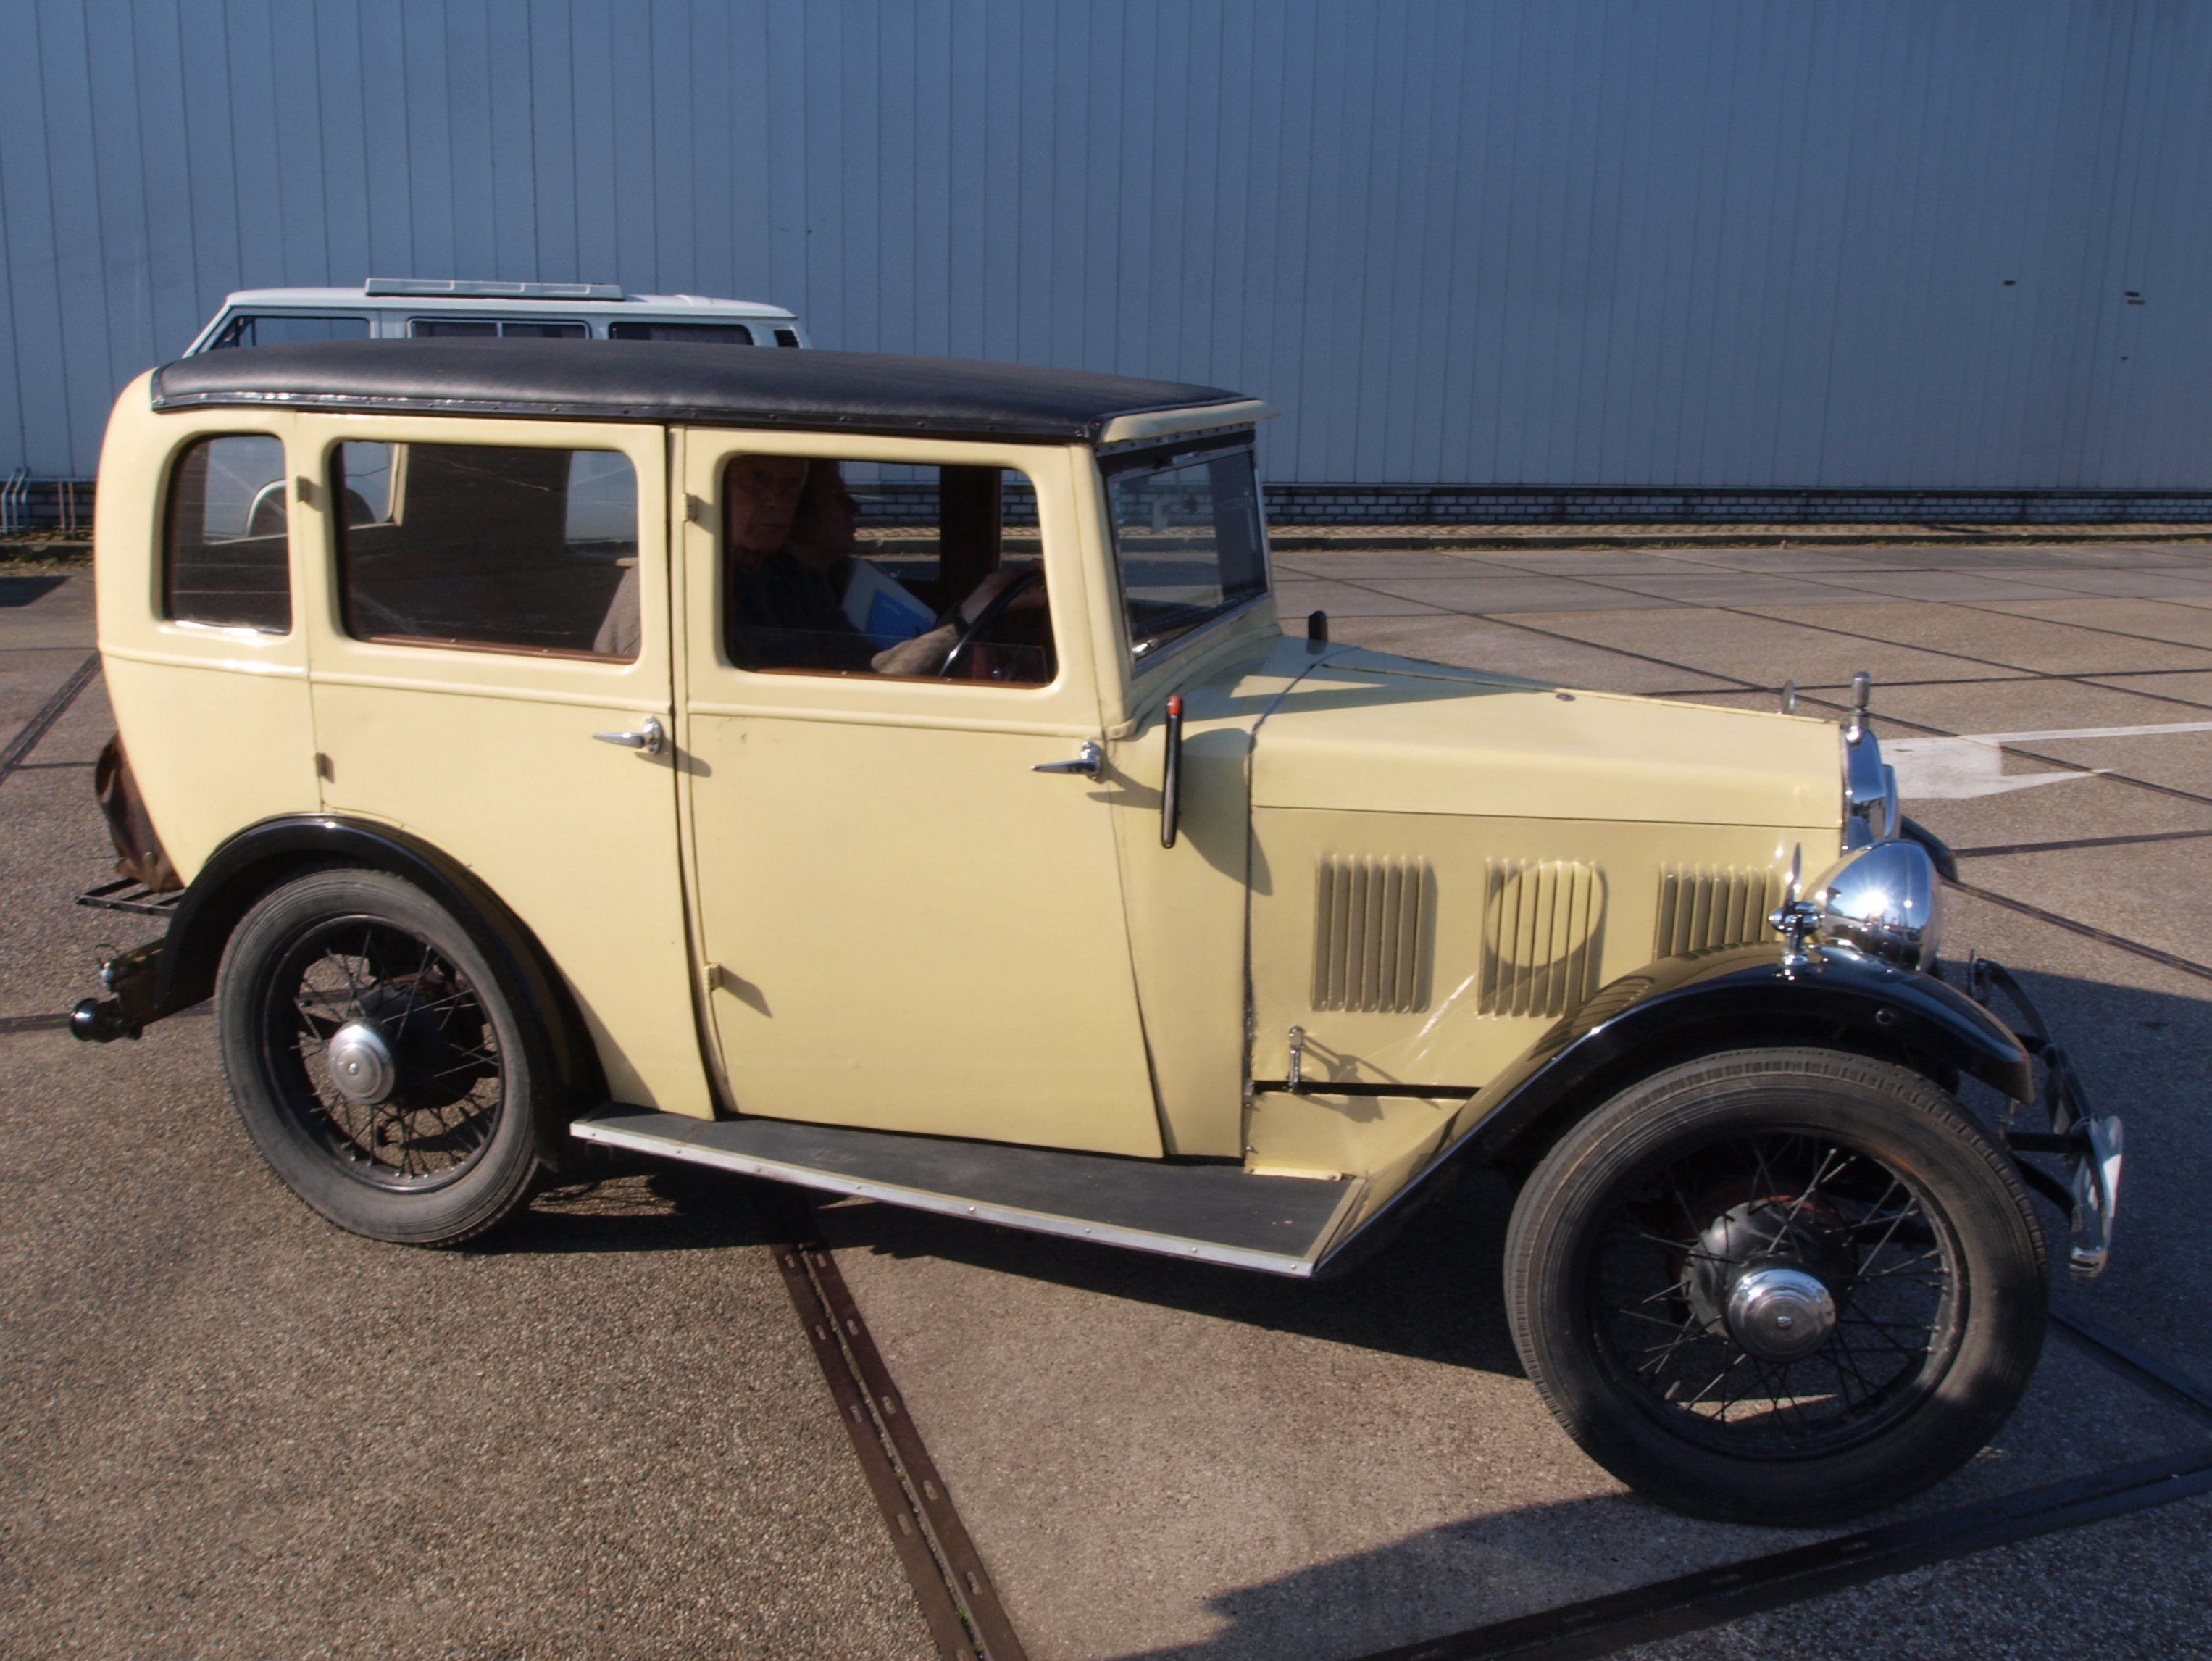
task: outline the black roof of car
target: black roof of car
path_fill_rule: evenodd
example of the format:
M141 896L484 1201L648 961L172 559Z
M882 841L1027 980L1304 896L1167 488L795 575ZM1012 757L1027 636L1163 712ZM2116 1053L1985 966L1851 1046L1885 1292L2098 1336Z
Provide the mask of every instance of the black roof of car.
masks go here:
M1115 417L1242 401L1243 394L1202 386L988 362L917 356L622 341L451 339L317 342L205 351L163 366L153 377L155 409L229 405L788 426L803 429L942 433L1067 441L1095 440Z

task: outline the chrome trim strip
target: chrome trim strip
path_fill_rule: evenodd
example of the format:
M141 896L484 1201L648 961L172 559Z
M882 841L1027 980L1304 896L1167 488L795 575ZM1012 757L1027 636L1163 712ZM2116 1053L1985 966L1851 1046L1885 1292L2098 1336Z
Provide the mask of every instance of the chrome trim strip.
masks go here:
M915 1209L1163 1255L1298 1278L1311 1278L1316 1259L1242 1249L988 1203L890 1184L862 1181L813 1168L732 1153L670 1138L613 1129L586 1118L571 1123L569 1134L583 1141L689 1162L832 1193L850 1195ZM1349 1184L1336 1211L1316 1236L1318 1243L1327 1243L1341 1229L1346 1214L1366 1188L1364 1181Z
M1107 421L1093 448L1100 455L1145 447L1168 439L1184 439L1251 427L1259 421L1276 418L1279 412L1261 399L1250 399L1209 405L1117 415Z

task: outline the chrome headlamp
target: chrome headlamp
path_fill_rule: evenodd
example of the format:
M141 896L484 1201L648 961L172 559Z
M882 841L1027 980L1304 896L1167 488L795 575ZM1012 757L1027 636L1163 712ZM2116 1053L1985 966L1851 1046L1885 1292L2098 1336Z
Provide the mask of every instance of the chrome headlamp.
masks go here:
M1814 882L1802 903L1814 913L1813 934L1823 944L1844 946L1883 961L1923 970L1933 966L1941 945L1942 888L1931 858L1917 843L1892 839L1852 849Z

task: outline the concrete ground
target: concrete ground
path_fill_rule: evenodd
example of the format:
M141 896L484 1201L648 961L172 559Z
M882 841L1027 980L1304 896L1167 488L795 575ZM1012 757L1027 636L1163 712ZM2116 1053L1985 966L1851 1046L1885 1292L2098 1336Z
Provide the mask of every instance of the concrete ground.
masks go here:
M0 1036L0 1654L465 1656L927 1655L927 1636L776 1279L749 1189L675 1173L619 1175L555 1193L484 1250L415 1253L337 1235L275 1188L229 1115L204 1020L180 1019L137 1043L85 1050L56 1031ZM851 1204L822 1214L842 1267L1032 1657L1349 1657L1764 1552L1813 1536L1692 1524L1626 1494L1552 1427L1515 1361L1496 1289L1507 1195L1478 1179L1425 1214L1401 1244L1338 1283L1304 1287ZM1863 667L1917 816L1961 849L1966 884L2198 965L2211 962L2212 742L2212 548L2098 546L1287 552L1279 559L1285 615L1328 609L1334 638L1586 686L1769 706L1784 680L1832 702ZM2121 1248L2111 1275L2062 1300L2210 1379L2202 1091L2212 1051L2212 979L2005 907L1954 895L1950 939L2020 968L2130 1140ZM1979 1555L1635 1652L1650 1657L2071 1656L2212 1653L2212 1624L2196 1594L2212 1509L2200 1500ZM143 938L130 920L66 907L107 865L88 772L109 723L95 684L0 788L0 1017L60 1010L85 991L95 945ZM1900 1514L1917 1514L2203 1442L2207 1430L2053 1338L2027 1402L1990 1451ZM0 746L82 660L89 642L87 581L0 577ZM2136 836L2123 845L1973 852ZM2049 734L1960 745L1958 734Z

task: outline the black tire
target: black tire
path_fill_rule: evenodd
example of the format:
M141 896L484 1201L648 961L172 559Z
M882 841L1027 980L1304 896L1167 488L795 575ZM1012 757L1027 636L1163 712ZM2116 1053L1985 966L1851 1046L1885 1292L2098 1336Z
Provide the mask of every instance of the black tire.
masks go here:
M410 883L386 873L349 867L317 870L270 892L246 915L226 946L216 988L220 1054L233 1098L246 1132L277 1177L306 1204L340 1227L380 1240L424 1245L453 1245L489 1232L529 1201L548 1136L560 1129L539 1094L552 1074L527 1007L451 915ZM331 1061L331 1041L341 1036L339 1061L353 1061L351 1088L341 1088Z
M2040 1352L2049 1295L2045 1244L2026 1195L2004 1156L1948 1094L1917 1074L1850 1055L1807 1048L1716 1054L1657 1074L1610 1099L1553 1147L1522 1190L1505 1244L1505 1293L1515 1339L1528 1372L1561 1425L1598 1463L1650 1497L1695 1517L1774 1525L1823 1526L1896 1501L1933 1484L1973 1456L2000 1428L2027 1387Z

